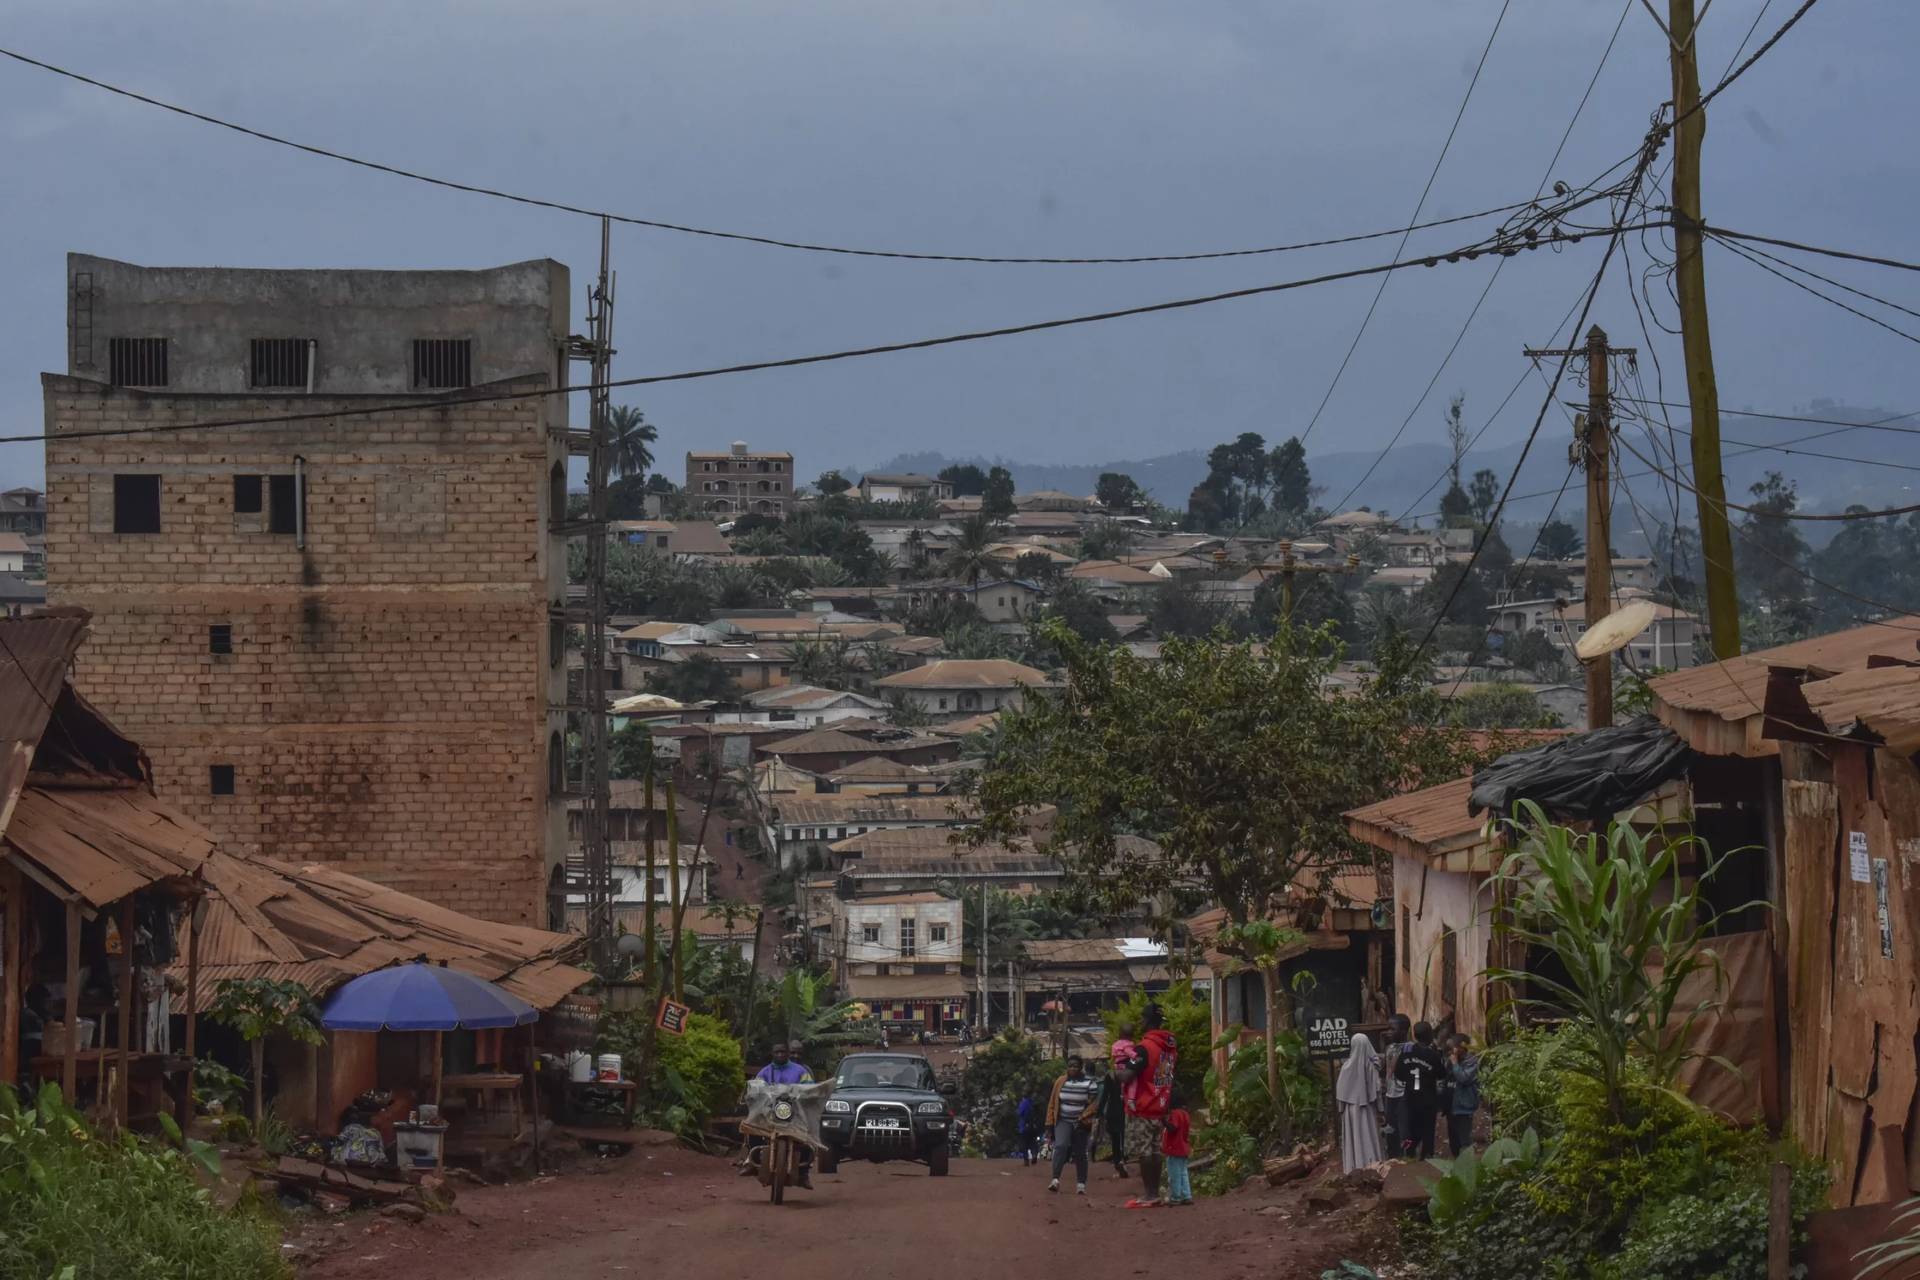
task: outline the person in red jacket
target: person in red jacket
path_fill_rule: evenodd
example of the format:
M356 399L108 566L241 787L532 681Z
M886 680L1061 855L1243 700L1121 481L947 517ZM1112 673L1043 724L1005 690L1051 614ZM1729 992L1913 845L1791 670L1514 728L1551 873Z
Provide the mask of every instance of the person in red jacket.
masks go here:
M1139 1161L1146 1196L1128 1201L1127 1208L1151 1208L1159 1206L1162 1165L1162 1119L1169 1110L1178 1055L1175 1039L1163 1026L1164 1016L1158 1004L1148 1004L1142 1016L1142 1033L1135 1051L1134 1068L1125 1097L1127 1156Z
M1190 1129L1190 1115L1175 1099L1163 1119L1162 1152L1166 1159L1168 1196L1166 1202L1170 1206L1189 1206L1194 1203L1188 1167L1191 1154Z

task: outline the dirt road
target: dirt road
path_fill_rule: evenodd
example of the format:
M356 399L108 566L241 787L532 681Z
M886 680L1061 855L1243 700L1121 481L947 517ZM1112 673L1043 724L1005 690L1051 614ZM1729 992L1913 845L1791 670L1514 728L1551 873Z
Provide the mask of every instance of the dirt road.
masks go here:
M756 1181L735 1177L726 1162L666 1147L633 1154L532 1185L466 1189L455 1212L418 1225L360 1216L315 1228L323 1256L301 1272L305 1280L571 1280L662 1275L701 1280L840 1280L849 1275L901 1275L934 1280L1002 1280L1064 1268L1077 1275L1178 1277L1183 1280L1312 1280L1353 1252L1356 1222L1344 1217L1306 1218L1296 1198L1279 1199L1262 1189L1202 1201L1194 1207L1140 1212L1121 1208L1135 1184L1096 1170L1087 1198L1046 1193L1046 1172L1009 1161L960 1160L944 1181L913 1165L851 1165L773 1208Z

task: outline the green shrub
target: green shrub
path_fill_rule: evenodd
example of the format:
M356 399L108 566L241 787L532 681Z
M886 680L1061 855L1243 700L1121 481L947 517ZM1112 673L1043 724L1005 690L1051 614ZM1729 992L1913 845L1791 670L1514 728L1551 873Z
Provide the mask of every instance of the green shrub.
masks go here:
M0 1276L69 1278L79 1280L268 1280L289 1275L274 1226L251 1211L220 1211L194 1178L188 1154L127 1134L95 1135L63 1101L57 1088L47 1084L32 1107L22 1109L10 1088L0 1087L0 1267Z
M968 1125L968 1141L990 1156L1004 1155L1015 1147L1017 1106L1022 1095L1030 1090L1038 1103L1045 1103L1054 1080L1065 1068L1060 1060L1047 1058L1041 1042L1010 1028L976 1048L960 1081L959 1108Z
M1818 1163L1769 1142L1763 1131L1736 1128L1671 1091L1653 1086L1637 1057L1626 1060L1624 1087L1611 1097L1575 1063L1587 1048L1580 1030L1528 1033L1492 1052L1493 1070L1483 1077L1503 1158L1455 1162L1436 1189L1431 1227L1416 1249L1433 1273L1470 1280L1519 1275L1627 1280L1759 1280L1765 1275L1766 1195L1772 1163L1784 1159L1792 1166L1795 1228L1822 1202L1827 1175ZM1523 1158L1509 1159L1526 1144L1511 1142L1522 1120L1545 1139Z
M684 1034L676 1036L661 1032L654 1037L655 1055L644 1076L633 1074L641 1087L635 1108L649 1125L670 1130L688 1138L697 1137L712 1116L734 1112L744 1091L746 1074L742 1050L721 1019L700 1012L689 1015ZM622 1014L603 1016L595 1044L595 1052L620 1053L630 1074L642 1071L641 1048L648 1021L644 1014Z
M1178 1056L1175 1071L1175 1091L1190 1110L1203 1105L1205 1077L1209 1068L1208 1047L1213 1040L1211 1007L1207 996L1194 993L1191 981L1184 979L1174 982L1168 990L1150 995L1142 990L1132 991L1125 1002L1101 1013L1110 1044L1121 1028L1131 1029L1138 1040L1143 1012L1150 1001L1158 1004L1164 1016L1164 1028L1174 1036Z
M1286 1125L1267 1088L1265 1040L1257 1038L1235 1045L1241 1028L1229 1028L1215 1046L1232 1046L1224 1088L1210 1065L1204 1077L1204 1092L1213 1120L1249 1135L1260 1154L1280 1145ZM1282 1094L1296 1136L1316 1127L1323 1104L1324 1083L1308 1055L1305 1040L1295 1031L1282 1031L1276 1038Z
M1193 1187L1201 1195L1221 1195L1231 1191L1260 1171L1263 1157L1261 1145L1252 1134L1234 1121L1223 1120L1196 1130L1193 1135L1196 1152L1212 1156L1211 1163L1192 1176Z

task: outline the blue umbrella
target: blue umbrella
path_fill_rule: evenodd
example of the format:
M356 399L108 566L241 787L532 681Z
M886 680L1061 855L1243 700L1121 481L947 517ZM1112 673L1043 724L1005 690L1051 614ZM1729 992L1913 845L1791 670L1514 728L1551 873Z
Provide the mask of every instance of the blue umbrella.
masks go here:
M320 1023L327 1029L358 1031L435 1031L492 1029L534 1023L540 1015L535 1008L492 983L448 967L416 962L378 970L351 980L334 991L325 1004Z

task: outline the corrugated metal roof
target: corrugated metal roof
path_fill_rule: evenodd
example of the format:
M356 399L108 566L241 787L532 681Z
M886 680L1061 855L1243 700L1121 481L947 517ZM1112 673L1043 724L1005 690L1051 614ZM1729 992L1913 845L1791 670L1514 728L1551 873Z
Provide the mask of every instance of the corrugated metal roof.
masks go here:
M195 877L215 847L211 834L142 789L60 789L30 785L20 794L5 832L6 843L97 908L162 881Z
M1762 715L1770 667L1805 668L1834 674L1866 668L1871 657L1891 657L1903 661L1920 660L1920 616L1910 616L1773 648L1670 673L1648 683L1655 697L1655 711L1663 721L1687 737L1676 713L1711 716L1732 722Z
M977 820L977 812L970 803L960 798L947 796L903 796L843 794L797 796L779 801L780 822L785 825L842 825L887 822L908 822L957 824Z
M1863 730L1895 749L1909 752L1920 746L1920 667L1890 666L1850 672L1800 685L1800 693L1831 734L1850 737Z
M960 659L944 659L888 676L876 682L877 687L892 688L971 689L1004 688L1045 684L1048 680L1044 673L1020 663L1003 659L968 660Z
M85 635L89 619L85 612L72 611L0 621L0 708L0 831L4 831L56 702L65 686L68 668Z
M850 975L846 978L845 995L848 999L871 1002L875 1001L911 999L942 999L960 1001L966 998L969 985L969 979L963 974L885 975Z
M1392 848L1392 843L1382 844L1377 837L1396 838L1415 844L1430 847L1476 835L1485 822L1470 811L1468 802L1472 787L1471 777L1396 796L1346 813L1348 828L1356 837L1384 848Z
M423 955L503 986L539 1007L546 1008L592 979L591 974L566 962L585 945L580 936L482 921L319 863L300 865L215 853L204 865L210 893L200 948L203 1005L220 978L296 978L319 996L352 977Z

